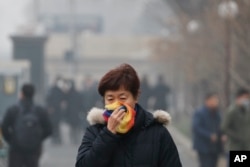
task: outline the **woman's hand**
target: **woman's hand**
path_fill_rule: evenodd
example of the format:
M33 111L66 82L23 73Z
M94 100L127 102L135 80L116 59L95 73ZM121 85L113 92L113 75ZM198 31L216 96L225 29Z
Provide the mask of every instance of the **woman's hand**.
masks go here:
M116 131L117 126L119 125L126 113L124 109L117 108L117 109L113 111L113 112L109 118L107 125L107 129L114 134L118 133Z

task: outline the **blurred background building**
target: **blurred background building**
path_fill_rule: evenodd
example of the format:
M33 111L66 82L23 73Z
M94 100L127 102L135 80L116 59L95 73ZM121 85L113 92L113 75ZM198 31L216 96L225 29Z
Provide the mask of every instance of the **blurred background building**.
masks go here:
M50 35L46 49L46 71L49 76L49 83L57 74L63 74L69 76L73 73L76 78L82 79L81 77L87 74L91 74L98 78L105 71L111 67L124 62L131 63L137 67L139 71L146 73L159 73L150 60L155 56L151 48L151 43L163 37L167 39L176 39L178 35L178 26L172 25L167 27L161 25L169 23L167 21L175 20L174 15L168 4L160 0L154 1L90 1L64 0L66 1L46 1L36 2L37 13L36 20L46 27L45 28ZM60 7L55 11L53 7L60 2ZM158 13L153 9L161 8ZM156 21L156 18L161 21L161 22ZM154 15L149 14L151 11Z
M163 72L165 65L159 66L158 62L154 60L155 54L151 44L162 39L171 41L175 41L179 39L178 26L178 21L168 3L161 0L153 1L146 1L142 0L134 1L90 1L66 0L60 1L56 0L52 1L43 1L35 0L30 3L30 7L32 15L33 24L22 27L31 34L38 29L48 36L45 46L44 57L45 65L46 83L51 84L54 78L58 75L62 75L68 78L74 76L79 86L84 76L89 74L99 78L103 72L116 65L125 62L130 63L138 68L140 74L158 74ZM33 26L36 28L29 28Z

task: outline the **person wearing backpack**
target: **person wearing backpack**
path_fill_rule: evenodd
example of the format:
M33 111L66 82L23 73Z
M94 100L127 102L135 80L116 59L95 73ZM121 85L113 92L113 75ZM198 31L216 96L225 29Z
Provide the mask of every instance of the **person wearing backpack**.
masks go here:
M40 106L36 106L33 102L33 97L35 93L35 87L31 84L24 84L21 90L19 103L8 108L3 119L2 128L3 137L9 145L9 154L8 167L38 167L42 149L42 143L47 137L51 135L52 131L51 123L48 116L47 112Z

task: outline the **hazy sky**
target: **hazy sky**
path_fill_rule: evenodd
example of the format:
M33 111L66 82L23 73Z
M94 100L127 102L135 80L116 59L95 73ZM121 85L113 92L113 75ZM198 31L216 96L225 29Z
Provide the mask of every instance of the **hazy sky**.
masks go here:
M0 42L1 40L0 49L0 58L6 57L10 57L11 51L11 42L9 38L10 34L16 31L18 25L25 23L27 14L26 10L28 9L29 3L32 0L0 0Z
M119 34L127 35L134 31L136 33L142 31L145 33L149 33L146 29L152 29L152 31L161 32L162 27L158 27L154 22L148 22L160 18L157 14L164 17L165 21L168 17L172 20L173 16L171 13L171 10L168 5L164 5L162 0L76 0L77 4L81 4L76 7L76 13L91 14L96 14L102 16L104 23L104 29L103 33L110 35ZM7 58L11 57L12 44L10 39L10 35L17 30L19 26L29 22L32 16L34 16L32 13L32 2L35 0L0 0L0 42L1 40L0 49L0 58ZM69 0L40 0L40 12L45 12L47 14L62 13L67 14ZM61 4L55 8L55 7L59 2ZM157 11L156 9L160 9L162 11ZM162 4L163 8L160 8ZM43 11L43 8L47 10Z

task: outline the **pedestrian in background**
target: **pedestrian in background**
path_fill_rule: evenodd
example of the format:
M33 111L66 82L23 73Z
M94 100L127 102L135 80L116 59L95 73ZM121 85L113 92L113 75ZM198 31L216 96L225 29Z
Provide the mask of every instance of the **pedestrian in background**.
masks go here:
M246 150L250 151L250 93L248 90L244 89L239 89L236 94L236 98L234 103L230 106L228 110L225 114L222 124L222 129L224 133L225 133L227 137L227 141L226 148L229 150L235 150L235 151L239 150L243 151Z
M89 111L92 107L97 105L98 101L100 101L101 98L99 97L97 89L98 85L98 84L91 76L87 76L85 80L84 81L83 89L82 93L84 104L84 109L85 111Z
M63 78L59 77L57 77L53 86L49 89L48 94L46 98L46 102L47 108L52 124L53 130L52 139L52 143L57 145L62 143L61 131L60 130L60 125L62 118L62 112L63 100L65 96L63 90L64 85L64 81Z
M77 144L80 140L80 133L82 128L83 130L83 124L81 121L80 116L83 111L83 102L81 94L76 90L74 81L72 80L68 80L69 88L69 89L66 95L66 99L68 106L67 110L65 114L65 119L68 124L70 128L70 133L71 143L73 144Z
M219 104L219 99L217 95L217 94L212 93L207 95L206 96L205 101L203 106L194 113L192 122L193 142L193 146L194 148L197 152L199 160L200 166L201 167L216 167L217 165L218 159L220 154L222 150L221 135L220 127L221 123L221 115L219 109L218 110Z
M168 101L168 96L170 92L170 90L169 86L165 83L164 78L161 74L158 78L157 83L154 88L152 92L153 96L154 94L155 100L154 109L157 110L157 109L168 110L169 106Z
M85 79L83 83L83 89L81 93L82 94L83 108L82 118L83 118L83 126L84 130L89 124L86 120L87 114L90 110L93 107L97 107L97 105L101 105L99 103L103 104L102 100L99 95L97 90L98 84L89 74Z
M149 107L148 102L149 104L149 99L151 95L152 91L152 89L149 84L148 77L145 75L144 75L141 80L140 93L140 98L139 100L141 105L145 107L145 109L148 109Z
M42 148L42 144L45 139L51 134L52 130L51 124L47 113L42 107L35 105L33 101L33 97L35 92L34 86L30 84L24 84L21 91L20 99L19 103L10 107L7 111L3 119L2 130L3 136L9 145L9 156L8 167L39 167L39 160L41 156Z

